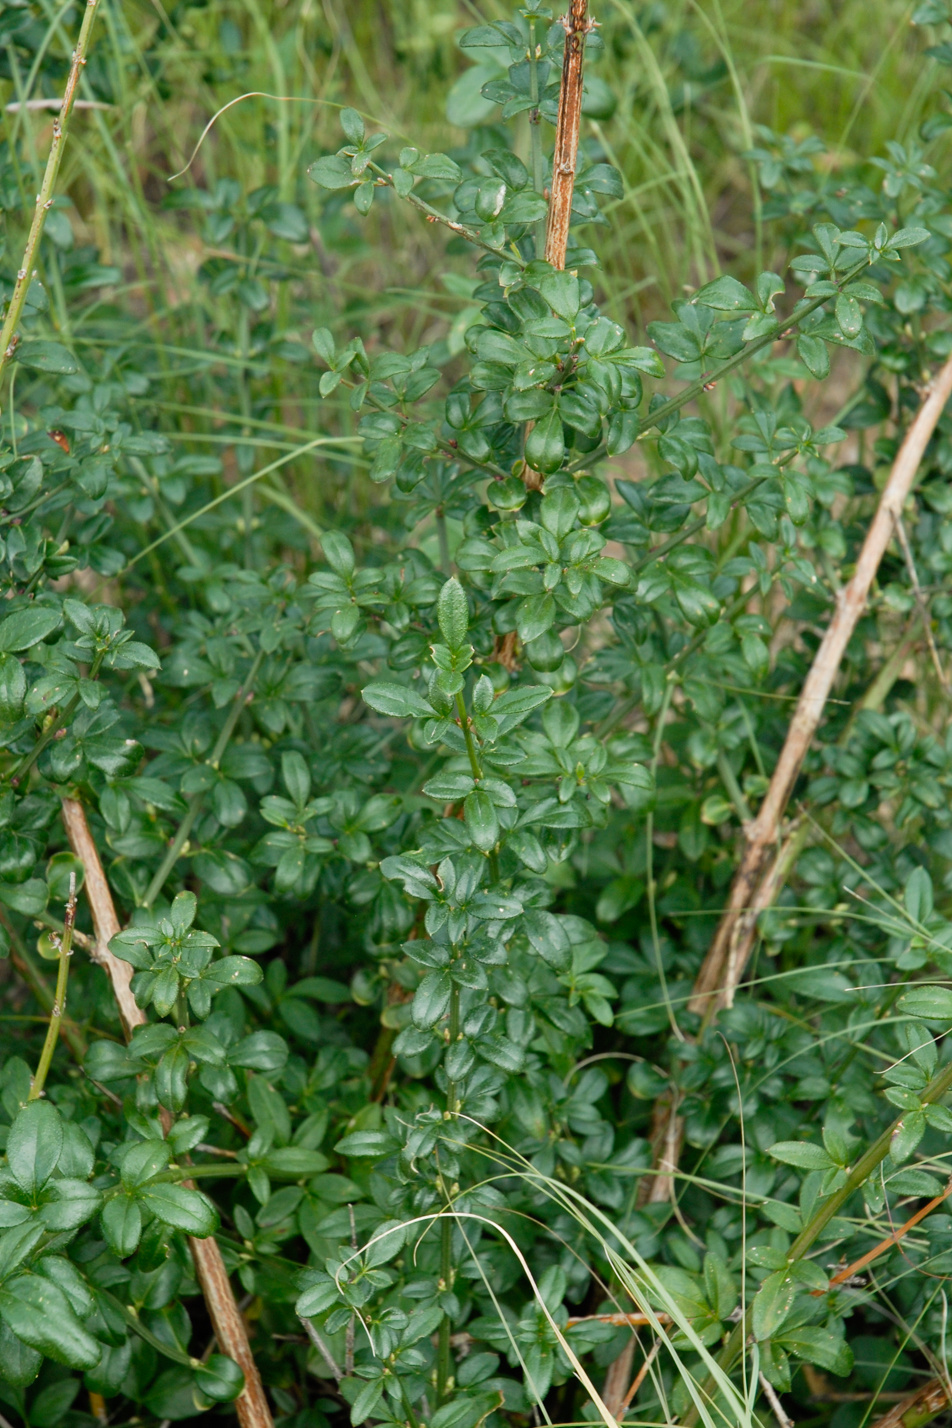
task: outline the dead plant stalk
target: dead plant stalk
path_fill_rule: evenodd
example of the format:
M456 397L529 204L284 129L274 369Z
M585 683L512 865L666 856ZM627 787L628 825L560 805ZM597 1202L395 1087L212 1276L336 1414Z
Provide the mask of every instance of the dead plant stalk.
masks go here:
M239 1364L245 1379L244 1387L235 1404L240 1428L273 1428L271 1414L250 1346L246 1326L240 1314L217 1241L212 1237L201 1239L189 1237L189 1248L219 1347ZM94 925L95 946L91 956L108 974L127 1041L136 1027L147 1023L147 1016L137 1004L131 990L132 967L114 956L107 945L120 928L112 896L82 804L72 798L62 799L62 816L71 848L85 868L85 883Z
M925 450L952 391L952 359L948 360L933 382L903 440L857 560L853 577L837 594L835 611L809 671L767 792L755 819L746 830L747 846L732 885L729 902L695 983L688 1010L702 1014L730 1005L756 937L756 919L746 919L741 937L734 939L735 926L754 901L772 853L779 843L782 819L850 639L865 608L869 592L883 556L895 532Z

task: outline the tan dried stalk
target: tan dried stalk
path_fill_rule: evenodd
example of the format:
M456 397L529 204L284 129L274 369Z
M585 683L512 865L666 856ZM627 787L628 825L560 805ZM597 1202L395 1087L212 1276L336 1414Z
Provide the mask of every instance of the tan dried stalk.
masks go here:
M544 257L555 269L564 269L569 234L580 131L582 96L582 70L585 39L595 22L587 18L587 0L572 0L570 12L561 20L566 32L553 162L552 182L549 197ZM527 465L522 476L528 490L543 490L544 476Z
M564 269L568 241L577 161L582 105L582 74L585 39L595 22L587 18L587 0L572 0L570 12L562 21L566 32L551 185L544 257L555 268Z
M885 551L901 520L902 512L927 446L952 391L952 357L930 387L896 457L850 582L838 592L836 610L811 666L771 782L756 819L746 827L747 847L733 882L729 902L695 983L688 1009L702 1015L708 1025L721 1008L730 1006L755 942L758 917L772 905L798 853L803 831L794 825L782 840L782 819L850 638L863 612L870 589ZM642 1181L639 1196L640 1203L672 1200L675 1174L684 1125L671 1098L663 1103L654 1134L656 1172ZM889 690L902 664L897 651L874 685L862 707L869 707ZM613 1390L617 1379L629 1373L633 1356L627 1347L608 1371ZM904 1424L888 1415L873 1428L915 1428L942 1410L938 1409ZM910 648L905 638L900 647L902 660Z
M203 1239L189 1237L189 1248L219 1348L239 1364L246 1384L235 1402L240 1428L273 1428L272 1418L248 1338L247 1329L239 1311L219 1247L214 1237ZM62 799L62 816L71 848L85 867L85 883L94 925L95 947L91 956L108 974L127 1040L135 1028L148 1022L131 991L132 967L114 956L107 945L120 928L112 896L82 804L71 798ZM167 1131L172 1118L163 1116Z
M697 978L688 1009L704 1015L728 1004L745 967L756 935L756 921L749 918L739 937L734 935L739 921L752 905L771 857L780 840L781 821L850 639L865 608L868 595L883 556L895 532L927 446L952 391L952 357L933 382L900 447L861 550L851 580L838 592L834 614L808 674L767 792L756 817L746 830L747 846L732 885L728 905Z

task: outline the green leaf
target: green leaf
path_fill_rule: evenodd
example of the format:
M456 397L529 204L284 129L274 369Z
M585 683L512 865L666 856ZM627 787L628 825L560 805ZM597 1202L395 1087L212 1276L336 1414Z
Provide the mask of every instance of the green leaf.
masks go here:
M930 1021L937 1021L943 1023L952 1023L952 988L932 985L919 985L913 987L900 997L898 1007L903 1013Z
M48 890L45 882L37 878L30 878L21 883L0 883L0 901L15 911L29 917L37 917L45 911L48 900Z
M44 639L62 624L60 611L44 607L33 607L18 611L0 621L0 652L7 653L19 652L29 649Z
M356 145L362 144L365 136L365 125L361 116L354 108L345 107L340 112L339 119L345 135L350 143Z
M112 1251L121 1258L126 1258L135 1253L139 1243L142 1227L141 1209L135 1199L127 1195L119 1195L108 1201L102 1211L101 1220L104 1235Z
M551 474L559 470L563 462L565 454L562 420L556 404L547 416L540 419L533 427L527 438L525 448L525 458L530 468L545 475Z
M44 1194L44 1202L38 1212L43 1223L50 1231L68 1231L76 1229L90 1219L99 1210L102 1203L102 1193L84 1180L73 1178L58 1178L49 1183Z
M784 1163L810 1170L826 1170L833 1167L834 1162L823 1147L806 1142L785 1141L776 1143L769 1148L769 1154Z
M215 1402L231 1402L240 1394L244 1387L245 1380L242 1370L232 1358L219 1353L213 1353L203 1366L195 1370L195 1381L198 1388L205 1396Z
M35 1380L42 1362L42 1355L27 1345L13 1333L5 1321L0 1316L0 1380L14 1388L21 1388L29 1385Z
M133 1190L145 1184L156 1175L168 1167L171 1157L171 1148L165 1140L149 1139L132 1145L126 1152L121 1162L120 1175L122 1186L128 1190Z
M276 1177L286 1176L294 1179L318 1174L327 1169L330 1163L326 1156L315 1150L306 1149L296 1146L289 1146L270 1150L261 1163L269 1175Z
M853 1354L843 1337L830 1329L817 1325L805 1325L779 1335L776 1340L785 1348L801 1359L841 1376L847 1376L853 1365Z
M438 623L445 642L451 651L455 653L461 650L466 640L469 618L466 594L456 577L452 577L443 585L437 604Z
M405 686L382 681L369 683L361 692L363 700L374 710L392 717L407 717L411 718L432 717L434 713L433 707L417 692Z
M736 279L729 275L722 275L699 290L690 301L717 310L744 312L751 312L757 309L757 302L749 290Z
M36 340L23 343L16 350L16 359L21 365L33 369L60 375L71 375L80 372L80 366L73 354L63 345L55 341Z
M758 1340L769 1339L778 1330L791 1309L796 1292L796 1284L783 1269L769 1275L763 1282L753 1302L752 1313L754 1337Z
M921 925L932 915L934 904L933 888L932 881L927 871L921 867L917 867L909 877L903 895L903 904L910 918Z
M557 315L569 323L573 323L578 314L581 302L579 281L577 275L570 271L555 270L544 275L539 284L539 289L544 299Z
M397 1147L395 1140L383 1131L355 1131L345 1136L334 1145L333 1150L341 1155L351 1158L364 1159L379 1158L392 1154Z
M863 327L863 316L861 308L855 298L841 292L836 300L835 309L836 320L841 330L846 337L852 338L857 336Z
M213 1205L201 1192L173 1184L158 1183L146 1187L139 1192L139 1199L161 1221L198 1238L205 1238L215 1233L218 1225L218 1217Z
M885 250L893 250L918 245L928 240L930 236L929 230L921 227L906 227L899 230L891 236L885 246Z
M350 161L345 157L337 155L323 157L310 166L307 171L308 177L321 187L333 190L353 187L358 181L351 168Z
M519 605L516 616L516 626L520 639L525 643L537 638L551 627L554 622L556 610L554 596L547 594L527 596ZM500 700L494 707L497 712L500 708Z
M495 806L488 793L478 788L466 796L463 805L465 825L476 847L485 852L491 851L499 840L499 825Z
M25 1343L53 1360L74 1369L92 1368L98 1363L102 1346L86 1331L62 1290L48 1279L39 1275L26 1274L7 1281L0 1290L0 1315L15 1335Z
M60 1114L51 1103L39 1100L29 1103L19 1111L9 1131L7 1142L7 1166L18 1186L31 1196L46 1184L56 1167L63 1148L64 1138L63 1122Z
M830 373L830 358L825 342L820 338L811 336L807 334L801 334L797 340L797 352L800 358L811 374L820 381Z
M325 532L321 537L321 544L325 558L333 571L343 579L348 580L354 575L356 568L356 560L352 544L346 535L338 532ZM314 334L316 346L317 333Z
M451 985L449 974L445 969L430 971L422 979L415 993L412 1006L413 1021L416 1026L427 1028L434 1025L446 1014L450 1003Z

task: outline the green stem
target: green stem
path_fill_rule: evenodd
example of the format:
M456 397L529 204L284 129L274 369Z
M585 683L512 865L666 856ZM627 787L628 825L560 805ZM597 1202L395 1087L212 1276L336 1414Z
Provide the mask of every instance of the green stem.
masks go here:
M204 792L198 792L190 797L187 812L157 871L150 882L142 905L146 908L151 908L179 857L185 845L204 802ZM264 656L264 651L258 650L244 683L236 695L228 716L207 762L210 767L216 770L245 707L257 673Z
M717 755L717 768L728 795L742 825L750 821L752 817L752 813L725 751L720 749Z
M450 1336L451 1332L451 1320L445 1313L439 1327L437 1361L437 1397L442 1401L446 1394L452 1368ZM441 1223L441 1280L446 1292L452 1289L452 1220L447 1212ZM460 1002L459 986L453 981L450 996L448 1049L455 1045L459 1032ZM447 1078L446 1116L451 1117L457 1112L458 1104L455 1082ZM449 1196L441 1174L441 1183L444 1195L449 1206Z
M539 47L536 40L536 24L534 16L528 20L529 32L528 56L532 107L529 111L531 165L533 189L537 195L544 196L544 177L540 110L539 112L538 51ZM535 255L537 259L543 259L545 248L545 218L536 221L534 228Z
M773 331L752 341L731 357L687 386L681 393L659 406L639 423L639 436L653 429L692 400L750 358L780 339L789 330L798 326L804 319L830 300L831 295L824 295L797 306L791 316L782 322L777 322ZM607 454L607 446L603 444L583 457L569 470L588 468ZM840 290L869 265L869 261L865 259L840 277L837 285Z
M248 1164L230 1161L210 1164L177 1166L156 1174L150 1178L149 1184L162 1183L178 1183L199 1178L240 1178L248 1173L249 1168ZM106 1200L125 1193L123 1188L118 1185L104 1192L104 1196Z
M28 950L24 940L3 909L0 907L0 922L6 930L12 942L11 961L28 986L41 1009L50 1015L54 1005L54 993ZM84 1036L76 1023L69 1018L61 1017L59 1031L76 1061L82 1062L86 1054L87 1044Z
M159 515L169 534L175 541L184 557L191 566L201 566L200 558L190 541L178 527L174 516L162 497L158 481L150 474L141 459L137 457L130 457L130 464L140 478L152 497Z
M850 1197L863 1185L870 1175L887 1157L893 1137L904 1120L900 1114L867 1149L849 1173L843 1185L830 1195L793 1242L788 1255L788 1266L804 1258L821 1233ZM752 1322L752 1308L748 1307L744 1317L733 1329L719 1357L718 1364L726 1373L731 1371L745 1346ZM952 1063L933 1079L919 1099L922 1105L938 1102L952 1087ZM696 1407L692 1405L683 1419L684 1428L693 1428L698 1416ZM716 1386L710 1377L705 1386L705 1393L713 1396Z
M448 577L452 574L452 565L449 548L448 536L445 512L442 505L436 508L435 519L440 556L440 565L442 573Z
M42 1096L58 1038L65 1010L68 975L76 910L75 873L70 877L70 893L64 918L64 932L60 940L57 981L45 1039L36 1073L32 1080L28 1096L29 1101L37 1100Z
M10 782L15 786L33 766L41 754L57 735L60 729L68 725L79 703L80 695L75 694L63 711L57 712L48 726L30 752L26 754L10 775ZM97 678L105 652L100 652L95 656L90 670L89 679L93 680Z
M511 243L505 250L484 241L477 231L452 219L419 197L412 191L403 195L398 195L432 221L442 224L459 236L463 237L476 246L496 256L504 256L521 268L526 267L526 262ZM396 189L391 175L373 162L368 167L377 177L381 184Z
M98 0L86 0L86 6L59 113L53 123L53 134L42 183L37 197L29 234L0 336L0 377L17 344L17 328L34 271L39 246L48 212L52 204L62 156L69 130L74 101L87 56Z
M482 778L481 769L469 719L461 691L455 697L456 706L459 719L463 732L465 740L473 777L477 782Z
M654 820L652 811L646 816L645 829L645 857L646 891L654 956L663 998L672 1031L677 1040L683 1042L684 1037L678 1025L667 984L657 922L656 891L653 867L653 845ZM658 712L650 769L654 779L659 760L667 715L673 698L675 683L674 679L668 678L661 706Z
M667 540L658 544L637 560L630 567L633 573L638 573L649 565L705 528L706 524L706 517L699 517ZM746 484L735 493L732 509L755 491L770 478L758 477Z

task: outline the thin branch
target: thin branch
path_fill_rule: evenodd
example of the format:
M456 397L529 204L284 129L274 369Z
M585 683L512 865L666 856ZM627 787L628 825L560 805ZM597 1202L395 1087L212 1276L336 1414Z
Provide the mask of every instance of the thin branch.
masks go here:
M919 582L912 551L901 516L896 516L896 532L903 554L930 654L939 682L947 696L952 695L952 686L946 673L943 668L933 633L931 619L927 603Z
M69 896L64 919L64 932L58 938L58 973L53 1005L50 1011L48 1027L36 1073L32 1079L27 1100L37 1100L43 1095L46 1079L52 1062L65 1012L69 965L72 953L73 933L76 911L76 873L70 873Z
M319 1333L309 1319L299 1316L302 1324L310 1340L318 1349L338 1384L340 1383L343 1376L343 1372L334 1359Z
M846 648L866 605L868 594L932 435L952 390L952 359L947 361L932 385L902 443L848 584L838 593L836 609L810 669L766 796L748 832L748 844L733 882L729 902L696 981L689 1009L699 1013L725 1005L724 973L737 920L751 904L769 858L779 841L781 820L820 720ZM735 958L735 972L741 975L746 958Z
M566 31L553 164L552 180L545 245L545 260L558 269L564 269L569 233L577 160L582 101L582 73L585 39L595 23L587 17L587 0L572 0L570 12L562 21Z
M793 1428L793 1420L787 1415L773 1386L764 1374L760 1371L759 1378L761 1387L774 1415L778 1428Z
M188 1241L197 1277L220 1349L238 1364L244 1376L244 1386L235 1403L240 1428L273 1428L272 1418L248 1338L247 1328L239 1310L217 1240L190 1237ZM147 1017L135 1001L130 986L133 968L109 952L108 942L120 929L110 889L81 803L72 799L62 799L63 818L71 847L86 869L85 885L91 908L96 940L95 960L103 965L109 976L127 1040L135 1028L146 1023Z
M48 211L52 206L58 174L80 78L86 61L98 0L86 0L86 7L58 115L53 122L53 134L41 187L36 199L33 219L0 336L0 376L15 352L18 341L17 331L28 289L32 280L38 250Z
M107 880L81 802L65 797L62 801L62 816L68 839L73 852L85 868L85 886L93 921L95 944L90 958L105 969L110 981L119 1012L124 1034L128 1040L135 1028L146 1023L146 1015L135 1001L130 985L134 972L131 964L121 961L109 950L109 942L121 929Z
M952 1193L952 1179L950 1179L943 1192L932 1199L901 1226L863 1255L840 1271L830 1279L828 1289L845 1283L902 1240L906 1234L943 1203ZM814 1297L825 1294L828 1290L813 1290Z

